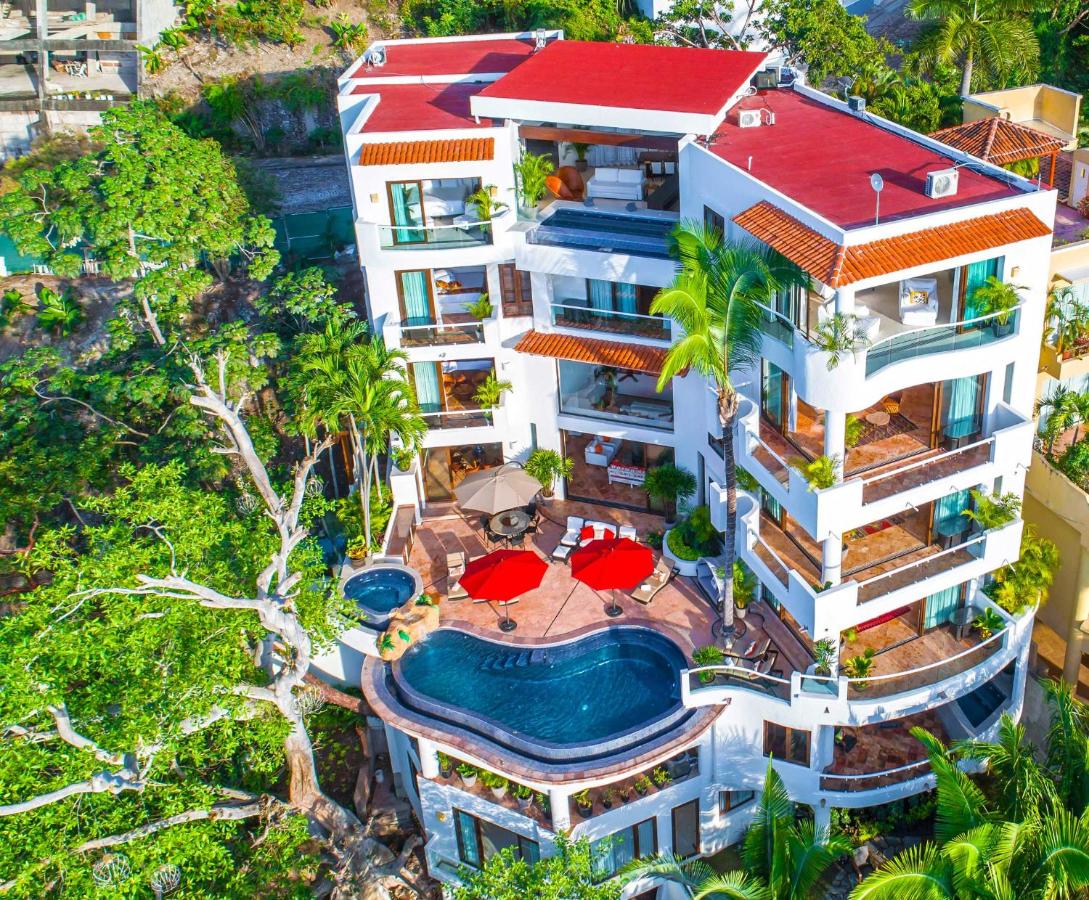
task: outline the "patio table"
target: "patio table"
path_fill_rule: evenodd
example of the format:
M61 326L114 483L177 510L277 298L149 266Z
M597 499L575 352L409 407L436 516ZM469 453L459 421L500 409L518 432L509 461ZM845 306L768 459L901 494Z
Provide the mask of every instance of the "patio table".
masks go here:
M523 509L513 509L493 515L489 521L489 526L492 532L502 536L508 538L524 533L528 528L530 519L529 514Z

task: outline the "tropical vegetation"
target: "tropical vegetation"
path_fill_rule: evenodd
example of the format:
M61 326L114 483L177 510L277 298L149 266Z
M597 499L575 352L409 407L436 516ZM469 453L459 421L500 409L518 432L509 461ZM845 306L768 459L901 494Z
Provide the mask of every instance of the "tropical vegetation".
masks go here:
M556 836L555 854L534 862L527 860L513 848L505 848L489 858L480 869L462 868L460 875L463 883L453 889L454 900L523 900L528 897L550 900L618 900L623 886L615 881L602 880L593 869L593 850L585 838L573 841L562 833Z
M569 478L573 470L573 460L551 449L537 449L532 452L526 462L524 468L527 473L538 480L542 486L542 492L546 497L552 495L556 480L560 478Z

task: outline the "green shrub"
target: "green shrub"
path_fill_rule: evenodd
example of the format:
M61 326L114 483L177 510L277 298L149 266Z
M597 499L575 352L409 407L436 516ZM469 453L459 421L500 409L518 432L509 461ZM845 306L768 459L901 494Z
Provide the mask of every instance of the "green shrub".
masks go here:
M37 323L41 327L53 331L63 337L70 335L83 319L83 311L69 289L59 293L47 287L43 287L39 290Z
M1089 440L1082 440L1070 445L1055 462L1056 466L1071 480L1084 488L1089 482Z
M710 520L710 512L707 506L700 506L693 510L687 518L669 531L667 539L670 551L679 559L686 561L695 561L702 557L719 555L722 548L721 537Z

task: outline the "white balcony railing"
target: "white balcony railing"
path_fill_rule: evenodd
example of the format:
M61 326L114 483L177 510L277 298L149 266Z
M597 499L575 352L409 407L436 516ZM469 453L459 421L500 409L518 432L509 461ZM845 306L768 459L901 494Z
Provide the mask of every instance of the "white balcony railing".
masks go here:
M551 312L552 324L558 327L582 330L589 330L615 334L622 334L666 341L670 339L671 332L670 319L663 317L631 312L624 312L613 310L600 310L568 300L551 303Z

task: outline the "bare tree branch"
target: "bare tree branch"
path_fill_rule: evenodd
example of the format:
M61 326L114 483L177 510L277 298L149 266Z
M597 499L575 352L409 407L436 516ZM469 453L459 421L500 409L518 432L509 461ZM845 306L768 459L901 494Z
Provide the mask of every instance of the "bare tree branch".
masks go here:
M115 766L120 766L124 764L124 755L110 752L102 748L98 744L75 731L65 704L57 706L49 706L48 710L56 723L58 736L67 743L76 748L90 752L100 761Z

